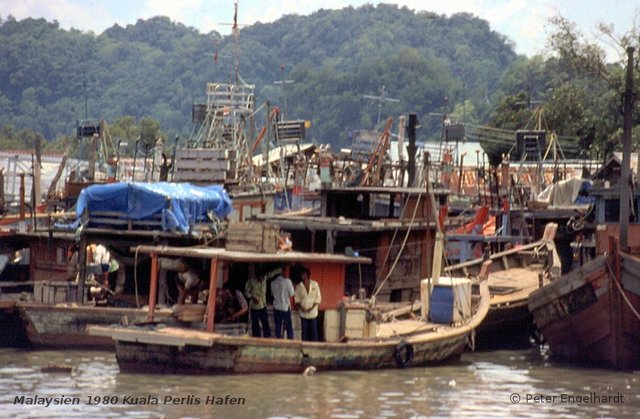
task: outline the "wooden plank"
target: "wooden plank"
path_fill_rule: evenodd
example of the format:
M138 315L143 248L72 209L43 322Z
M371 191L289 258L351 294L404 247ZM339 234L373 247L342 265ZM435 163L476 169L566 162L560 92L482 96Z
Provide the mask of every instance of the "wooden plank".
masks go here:
M604 263L604 258L599 258L580 268L566 275L560 279L532 293L529 299L529 307L532 311L582 286L586 283L595 281L599 278L606 276L608 272Z
M640 277L639 273L635 272L631 272L626 269L625 268L622 272L621 284L624 290L632 293L640 297Z
M254 222L230 222L228 226L229 230L237 230L241 231L248 230L253 230L257 228L264 230L278 230L281 228L277 225Z
M134 342L181 347L188 345L208 347L212 347L215 340L215 335L208 335L201 333L181 333L172 328L161 329L156 331L139 329L116 328L96 326L90 326L87 328L89 335L110 337L115 340L130 342Z
M262 242L265 236L262 231L242 232L232 231L228 231L226 237L228 241L243 241L258 242Z
M227 175L226 171L208 172L182 171L176 171L174 174L174 181L209 181L214 182L219 181L223 181L227 179Z
M158 227L161 225L161 221L143 220L120 219L104 218L93 218L92 222L100 224L121 225L140 226L154 227Z
M184 159L180 160L177 160L175 168L177 171L190 170L204 170L208 171L229 170L231 169L231 164L229 160L201 159L196 160L194 159Z
M275 254L266 254L232 251L220 248L179 247L169 246L157 246L142 245L130 247L130 251L146 254L155 253L159 255L207 258L211 259L216 258L233 261L254 262L301 262L334 263L344 264L355 263L369 264L373 262L369 257L355 256L347 256L339 254L313 253L305 253L296 251L278 252Z
M225 247L227 251L228 250L231 251L254 252L263 252L263 250L262 246L258 244L240 243L227 243Z
M229 150L225 149L205 148L192 148L186 149L176 149L176 161L183 159L195 159L199 158L220 159L225 159L229 157Z
M260 243L242 242L229 242L225 245L226 250L235 251L245 251L249 252L251 251L260 252L264 252L273 253L277 251L276 246L264 245Z

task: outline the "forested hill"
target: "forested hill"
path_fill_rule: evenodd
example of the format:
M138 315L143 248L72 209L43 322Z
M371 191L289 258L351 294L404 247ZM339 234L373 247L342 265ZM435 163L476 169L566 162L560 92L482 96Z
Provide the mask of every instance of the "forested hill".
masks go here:
M456 14L449 17L390 5L366 6L333 11L321 10L308 16L287 15L273 23L247 26L241 29L239 39L240 73L245 81L256 85L256 105L268 100L282 106L282 90L274 81L284 78L296 81L286 85L287 117L312 120L312 140L344 147L352 130L374 128L378 114L378 105L362 95L377 95L384 83L387 95L401 102L384 104L382 118L415 112L423 124L422 136L437 132L442 121L428 113L459 112L464 98L468 100L464 115L469 121L485 121L490 113L489 100L497 90L502 76L517 57L507 39L490 28L488 22L467 14ZM29 128L42 133L47 140L73 132L76 120L85 118L85 91L87 117L113 120L128 115L139 119L149 117L158 121L163 132L169 136L187 137L191 129L191 105L205 101L204 90L206 81L226 81L233 67L234 39L214 32L206 34L164 17L141 20L124 28L116 25L99 34L62 30L57 23L34 18L17 21L13 17L1 16L0 26L0 126L11 125L18 129ZM216 10L211 12L218 21L230 20L232 11Z

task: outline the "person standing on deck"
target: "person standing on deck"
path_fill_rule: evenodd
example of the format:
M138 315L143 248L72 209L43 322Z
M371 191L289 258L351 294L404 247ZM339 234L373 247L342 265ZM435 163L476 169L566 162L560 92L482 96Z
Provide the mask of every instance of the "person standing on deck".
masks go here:
M270 337L270 327L268 321L266 291L266 278L262 275L259 279L255 275L251 275L245 286L245 295L249 301L249 306L251 319L252 337Z
M291 279L283 277L282 269L278 268L271 273L270 277L275 277L270 286L274 299L273 305L274 311L275 334L276 338L283 338L283 325L287 335L287 339L294 339L291 312L290 299L294 294L294 289Z
M318 307L321 301L321 295L318 283L310 278L310 269L303 267L300 274L302 281L295 287L295 302L298 309L301 320L302 338L303 341L319 341L317 320L318 314Z
M249 312L249 306L242 292L233 285L229 279L229 266L224 266L223 280L223 284L222 288L218 288L216 295L216 303L214 321L216 323L235 323L237 322L247 324L247 318L246 314Z
M87 272L92 274L95 281L103 291L109 290L110 286L109 282L110 264L111 257L110 253L104 245L93 243L86 246L86 260Z

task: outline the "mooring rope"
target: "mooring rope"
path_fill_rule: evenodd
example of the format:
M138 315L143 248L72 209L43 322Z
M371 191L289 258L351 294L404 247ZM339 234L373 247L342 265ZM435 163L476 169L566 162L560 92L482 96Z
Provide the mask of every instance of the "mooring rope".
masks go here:
M605 263L610 274L612 278L624 300L634 315L640 320L640 313L635 309L630 301L626 295L612 269L610 265L607 257L605 257Z

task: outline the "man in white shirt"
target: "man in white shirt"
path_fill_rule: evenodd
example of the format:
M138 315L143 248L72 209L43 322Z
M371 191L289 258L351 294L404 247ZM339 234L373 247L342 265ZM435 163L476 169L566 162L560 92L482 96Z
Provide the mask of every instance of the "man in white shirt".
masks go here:
M274 314L275 332L276 338L283 338L283 325L287 335L287 339L294 339L290 306L290 297L294 296L294 290L292 282L289 278L285 278L282 274L282 269L276 269L271 275L271 277L275 277L271 283L271 291L274 298L273 304Z
M308 268L302 267L301 274L302 281L295 287L295 302L298 309L301 320L302 336L302 341L319 341L317 320L318 312L318 307L321 301L321 296L319 286L317 282L310 279L310 272Z

